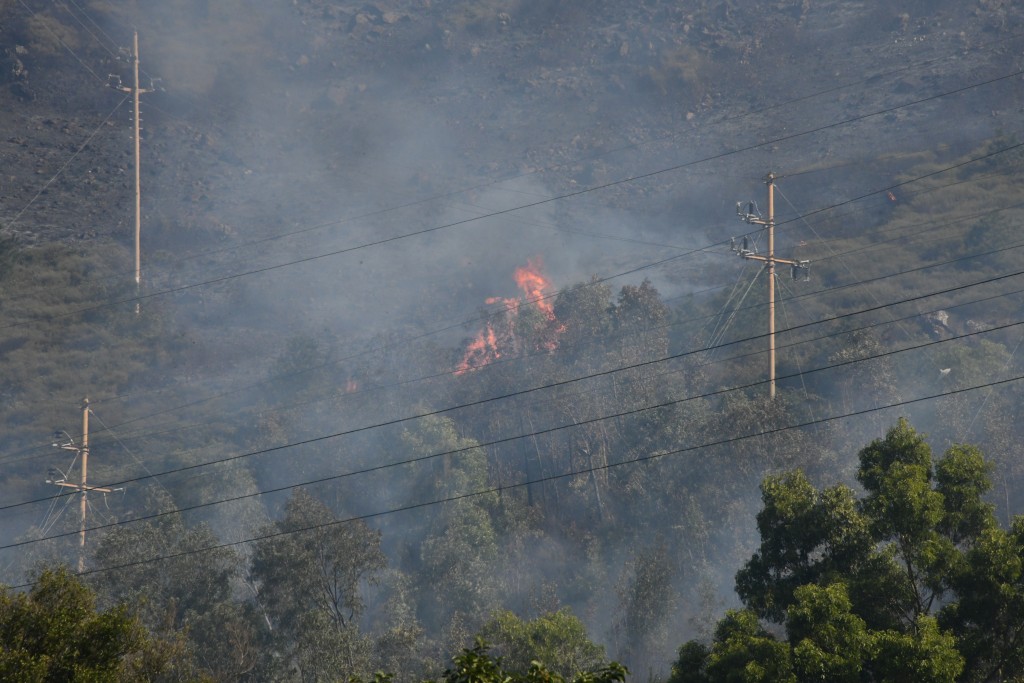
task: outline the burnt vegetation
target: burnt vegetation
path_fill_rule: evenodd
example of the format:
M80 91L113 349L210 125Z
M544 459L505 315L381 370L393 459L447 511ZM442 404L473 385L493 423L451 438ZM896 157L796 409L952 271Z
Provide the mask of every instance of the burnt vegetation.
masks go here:
M29 680L436 681L808 680L1014 681L1024 661L1024 529L1021 320L1022 174L1019 6L1002 1L863 3L846 0L574 2L382 0L370 3L217 1L0 0L0 269L1 579L0 674ZM764 255L764 231L734 218L734 200L762 199L766 171L778 172L776 256L810 262L809 278L777 268L778 396L768 399L764 270L728 249L734 234ZM134 181L128 103L105 86L108 72L128 81L130 26L139 27L146 93L143 97L143 286L132 281ZM116 490L88 494L86 550L80 550L81 399L90 396L89 484Z

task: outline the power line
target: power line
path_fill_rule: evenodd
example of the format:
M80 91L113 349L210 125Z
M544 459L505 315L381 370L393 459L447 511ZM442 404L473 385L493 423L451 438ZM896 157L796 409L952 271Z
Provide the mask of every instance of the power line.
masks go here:
M873 241L863 246L850 249L846 251L818 257L815 259L817 263L844 256L869 250L911 237L917 237L924 234L965 221L980 218L984 218L999 213L1024 207L1024 202L1016 202L1009 205L994 209L963 215L953 220L937 223L932 220L927 220L902 226L897 229L901 230L925 225L929 227L913 233L895 236L888 239ZM820 242L825 243L825 239L819 239ZM876 233L866 237L875 237Z
M627 370L649 366L705 352L705 347L670 355L656 359L643 361L549 383L421 413L379 422L298 441L163 471L153 476L157 477L183 472L319 442L430 417L441 415L466 408L475 407L506 399L573 384L581 381L610 375ZM860 310L798 325L783 331L788 332L829 322L927 298L1004 280L1024 274L1022 270L1016 272L993 277L980 281L903 299L899 301ZM719 344L715 349L765 338L765 333ZM104 485L111 488L146 480L151 476L139 476ZM36 499L0 506L0 511L49 500L48 498Z
M975 259L1019 248L1024 242L1021 242L990 251L965 255L957 258L884 275L854 283L849 283L832 288L793 296L793 300L833 293L844 289L941 266L948 265L965 260ZM222 397L261 385L271 380L264 380L257 383L225 392L180 406L173 407L121 422L118 427L144 420ZM390 385L383 385L366 391L386 389L449 375L454 371L447 370L435 374L403 381ZM1011 206L991 210L980 214L973 214L967 218L989 215L1018 207L1019 203ZM488 365L498 365L508 362L513 362L532 357L533 353L526 356L497 361ZM137 438L154 433L158 434L183 430L191 427L181 427L165 430L161 432L148 432L138 436ZM824 257L819 260L826 260L835 256L840 256L877 245L850 250L842 253ZM292 377L304 374L316 369L322 369L325 365L299 371L287 376ZM732 315L735 316L739 311L748 310L757 306L737 307ZM692 318L686 320L674 322L669 327L701 319ZM339 363L362 354L356 354L332 363ZM30 447L19 452L23 453L41 447ZM0 462L15 462L8 456ZM715 342L704 349L715 349ZM708 319L715 317L719 314L703 316ZM926 223L941 228L944 224L935 225L930 222ZM957 222L966 218L960 218L946 224ZM904 239L903 236L892 239ZM356 393L363 393L362 390Z
M743 385L715 390L705 393L583 420L522 434L476 443L474 445L394 462L312 480L294 483L283 486L197 504L173 510L145 515L127 520L90 527L87 531L101 530L176 514L180 514L213 506L286 491L297 487L314 485L417 463L532 437L540 436L564 430L666 408L688 402L759 387L771 380L760 380ZM779 377L779 381L799 377L802 383L804 374L811 374L886 357L992 332L1000 331L1021 325L1024 321L1018 321L987 329L971 332L941 340L934 340L914 346L884 352L871 356L839 362L824 366ZM80 532L71 531L43 538L33 539L0 546L0 550L4 550L74 535Z
M970 159L905 181L899 182L878 191L874 191L837 203L832 206L811 211L777 223L776 225L782 225L800 221L806 221L807 217L849 204L871 196L897 189L911 183L956 169L994 155L990 154ZM995 154L1011 151L1023 147L1024 143L1018 143L999 150Z
M1003 152L1007 152L1021 145L1011 145L1011 146L978 158L959 163L949 167L921 176L922 178L932 176L947 170L961 166L990 157ZM917 179L916 178L901 182L886 188L872 191L872 193L868 193L860 196L860 197L845 201L833 206L840 206L854 202L869 196L876 195L893 188L902 185L904 185ZM662 263L673 260L672 258L646 265L626 272L627 273L618 273L600 281L600 282L604 282L625 274L626 274ZM691 251L683 254L677 255L676 259L681 256L685 256L702 251L705 251L717 245L711 245L711 246ZM825 207L811 212L805 215L812 215L815 213L819 213L834 207ZM435 331L427 334L435 334L438 332L446 330L450 330L458 326L452 326L443 328L439 331ZM803 219L803 216L797 218L782 222L793 222L793 220L798 220ZM68 314L74 314L81 311L74 311ZM459 324L460 326L466 324L465 323ZM516 209L506 210L507 211L511 211ZM582 190L586 192L591 190ZM543 200L546 202L552 200ZM281 266L272 266L276 268ZM232 276L238 276L237 274ZM155 293L156 295L161 293ZM223 393L218 395L224 395ZM92 308L86 309L91 310Z
M817 425L968 392L991 387L1003 386L1024 379L1024 375L1005 379L874 407L785 426L762 430L756 433L712 441L668 451L649 453L630 460L577 469L570 472L546 476L524 481L446 497L308 526L255 536L236 541L221 543L116 565L78 572L78 577L123 569L212 551L335 526L433 506L512 490L535 484L575 477L584 474L612 469L690 452ZM32 582L12 587L18 589L32 587Z
M22 4L25 5L24 1ZM30 9L30 11L31 11L31 10ZM90 18L90 20L91 20L91 19ZM77 55L76 54L76 56L77 56ZM83 64L83 66L84 66L84 65ZM91 70L90 69L90 71L91 71ZM113 432L112 431L112 433L113 433Z
M841 330L794 342L779 345L780 349L791 348L814 342L909 320L942 310L949 310L964 306L976 304L1024 292L1024 289L987 296L955 304L944 304L937 308L927 311L919 311L901 317ZM380 391L426 380L453 375L454 371L448 370L444 372L385 385L378 385L360 392ZM200 426L214 424L216 420L158 431L148 431L129 435L124 438L139 439L180 431L190 430ZM355 396L345 392L331 394L325 397L279 407L277 411L292 410L332 399ZM704 362L702 366L723 363L763 354L763 351L752 351ZM497 361L487 366L488 368L505 363L513 363L533 357L538 354ZM646 330L655 331L675 326L681 323L675 322ZM654 375L659 377L679 372L677 369ZM696 353L708 350L707 346L690 351ZM738 344L749 340L742 339L729 342ZM792 328L779 331L779 335L789 332ZM946 292L938 292L928 296L937 296ZM629 335L618 335L620 339ZM123 444L121 439L117 438L118 442Z
M888 192L911 183L916 182L983 159L978 157L943 168L937 171L922 175L878 190L872 191L850 199L845 200L801 214L790 202L791 208L799 214L792 218L777 222L776 227L783 225L800 221L807 225L822 244L827 243L814 229L805 218L818 214L830 211L836 208L873 196ZM932 188L926 188L909 196L914 196L941 190L965 183L1000 175L1005 175L1005 171L998 171L974 177L959 180ZM1011 151L1023 145L1023 143L1002 149L1002 151ZM1019 207L1022 203L1017 203L999 210L1006 210ZM846 212L828 220L849 216L853 212ZM819 261L836 256L836 254L815 259ZM861 248L862 250L871 248L876 245L872 244ZM746 235L753 235L762 232L759 230ZM853 252L845 252L837 256L845 255ZM989 215L988 211L978 215Z
M898 187L907 185L918 180L934 176L948 170L961 167L967 164L987 159L995 156L1024 146L1024 143L1018 143L982 155L926 174L922 176L904 181L896 184L866 193L864 193L855 198L841 201L841 202L814 210L804 215L808 216L824 212L836 207L849 204L862 199L889 191ZM687 251L676 255L608 276L594 280L586 285L587 286L599 284L644 270L648 269L688 256L698 253L704 252L716 246L721 246L727 243L722 241ZM453 329L481 320L483 318L477 317L469 320L466 320L424 333L420 335L416 335L402 340L402 344ZM219 282L241 276L247 273L243 273L201 283L191 285L173 290L168 290L162 293L175 292L215 282ZM82 309L58 316L52 316L55 318L78 314L80 312L92 310L119 303L131 302L137 300L136 297L119 302ZM529 300L524 303L532 303L557 296L558 292L549 295ZM805 220L805 216L801 216L796 218L780 222L779 225L793 222L799 220ZM255 271L250 271L249 275L254 272L263 272L266 270L277 268L287 264L277 265ZM338 363L356 356L349 356L338 361ZM15 323L6 327L21 325L26 323ZM160 294L160 291L146 296L155 296ZM311 371L319 368L310 368L301 372ZM321 258L321 256L314 256L309 259ZM353 247L348 250L362 248L360 247ZM257 386L262 383L258 383L247 388L253 386ZM510 209L505 212L515 210L516 209ZM485 218L488 216L481 216L480 218ZM4 329L4 326L0 326L0 329Z
M108 432L113 438L132 459L146 472L148 476L155 478L155 477L146 465L127 446L100 417L94 410L89 411L100 423L106 432ZM170 496L172 494L157 480L158 485ZM95 448L96 445L94 440L93 447Z
M829 240L822 237L814 227L800 216L787 220L786 223L802 220L816 237L818 242L824 246L830 254L815 257L815 263L819 263L832 259L877 248L889 243L921 235L968 220L985 217L1024 206L1024 202L1016 202L1005 206L962 215L952 220L948 220L938 223L930 218L919 222L900 225L895 228L887 226L872 233L858 235L859 238L872 240L868 244L835 254L828 245ZM943 190L965 183L971 183L996 176L1005 175L1009 172L1002 170L978 175L906 194L910 197ZM881 240L876 239L879 234L889 234L923 225L929 227L909 234L901 234ZM827 218L828 223L849 215L854 215L856 211L848 211ZM758 231L746 234L751 237L760 233ZM887 187L882 192L888 191Z
M637 272L669 262L681 257L704 251L714 246L725 244L722 242L692 250L672 257L651 263L604 278L598 280L589 284L596 284ZM973 162L985 159L1022 146L1024 143L1021 143L998 150L996 150L987 154L955 164L946 168L926 174L920 177L920 179L933 176L946 170L949 170L960 167ZM873 195L888 191L897 187L906 185L918 179L910 179L889 187L863 194L858 197L844 201L834 205L816 210L804 215L807 216L826 211L837 206L848 204ZM159 295L162 292L155 292L145 296L126 299L121 302L115 302L109 304L91 307L52 317L53 318L58 318L76 314L84 311L93 310L104 307L108 305L115 305L118 303L122 303L132 301L136 301L142 298ZM403 343L410 341L414 341L421 338L459 327L469 322L473 322L472 320L470 321L464 321L456 325L450 325L437 330L432 331L403 340ZM184 289L188 289L205 284L209 284L213 282L218 282L239 277L247 273L243 273L216 279L203 283L195 284L173 290L169 290L162 293L168 293L172 291L181 291ZM188 404L160 412L168 412L211 400L220 396L226 395L234 392L226 392L194 402ZM290 264L278 264L280 265L270 267L256 271L251 271L247 274L251 274L254 272L264 272L264 271L282 267ZM517 210L517 208L513 208L500 212L496 212L490 215L497 215L502 213L506 213ZM31 321L25 321L5 326L8 327L17 326ZM583 190L572 194L579 194L600 188L590 188L592 189ZM976 85L966 86L966 87L954 92L958 92L972 87L976 87L980 84L974 84ZM800 217L782 222L787 223L803 219L803 217ZM301 262L317 258L322 258L323 255L319 256L315 256L297 262ZM842 125L843 121L836 123L830 124L825 128L837 125ZM986 81L985 83L993 82L1008 77L1001 77L990 81ZM875 115L880 112L874 112L876 113L865 115L862 117L854 117L857 118L863 118L869 116ZM786 137L795 137L807 133L797 133ZM539 300L555 296L558 294L552 294L547 297L543 297L536 299ZM554 200L552 199L546 199L538 203L545 203ZM357 246L343 251L350 251L361 247ZM483 216L467 220L477 220L488 216ZM337 362L341 362L356 356L350 356ZM387 241L401 238L401 236L390 238ZM938 95L927 99L933 99L943 95ZM157 413L146 417L151 417L162 413ZM261 382L250 386L257 386L263 382ZM626 182L628 181L616 181L616 183ZM664 172L665 171L658 171L653 174ZM310 371L316 368L312 368L304 372ZM237 389L232 391L238 391L243 389ZM735 153L733 152L728 152L724 154ZM467 221L461 221L460 223L469 222ZM910 105L900 105L900 107ZM440 228L431 228L435 230ZM473 320L478 320L481 318L477 318ZM142 420L147 418L138 418ZM340 252L331 252L334 253L342 253ZM363 354L355 354L359 356ZM690 162L693 163L700 163L698 162ZM1 326L0 329L4 329ZM521 208L525 207L517 207Z
M984 397L962 437L965 441L969 437L979 416L986 406L992 394L991 388ZM1004 371L1009 368L1011 364L1014 360L1022 344L1024 344L1024 336L1017 343L1008 356L1003 366Z
M120 101L92 132L82 144L74 153L42 187L38 191L20 211L9 221L3 226L8 228L18 221L18 220L28 209L82 152L110 119L117 110L128 100L127 96L120 100Z
M946 54L891 70L871 75L858 80L817 91L755 110L731 116L725 116L716 121L707 125L716 125L769 111L840 90L889 77L906 71L920 68L953 58L951 55ZM490 181L467 188L409 203L372 212L358 216L319 224L290 233L285 233L244 244L221 249L202 252L194 256L207 255L230 249L232 250L266 241L321 228L404 208L478 189L499 183L517 179L559 168L570 162L566 162L533 171ZM674 134L603 151L588 158L599 158L605 155L650 144L678 139L678 138L689 133L674 133ZM983 52L1024 35L1022 33L1008 35L988 43L984 43L973 48L976 52ZM71 0L73 5L113 44L117 44L92 18L79 4ZM90 30L81 21L73 12L66 8L69 13L106 51L116 58L117 56ZM25 9L35 16L34 12L21 0L19 0ZM174 262L179 262L187 259L178 259ZM153 297L162 293L154 292ZM112 306L122 302L113 302ZM765 144L771 144L776 141L771 141ZM552 201L559 198L553 198L547 201ZM959 54L955 58L961 58ZM108 276L114 278L119 276ZM73 55L78 58L72 51Z
M66 44L56 32L55 32L46 21L40 23L58 42L63 47L95 78L102 83L105 83L105 80L99 77L92 68L90 68L72 48ZM23 0L17 0L34 19L38 14L30 8Z
M82 308L66 313L29 319L2 325L0 329L6 329L44 320L54 320L121 304L138 302L160 296L177 293L205 286L312 262L322 259L430 233L516 212L642 180L696 165L801 137L968 91L1022 75L1024 70L1018 71L866 114L851 117L803 131L782 136L763 142L734 149L669 167L640 174L482 215L410 232L357 245L219 277ZM949 167L954 168L1024 146L1023 142ZM835 205L839 206L905 185L908 181L903 181L892 186L868 193ZM683 253L624 273L628 274L688 255ZM827 207L806 215L809 215L833 208ZM924 176L929 177L941 171L937 171Z
M799 219L817 236L820 242L821 238L813 227L792 203L781 189L782 188L778 188L779 193L783 198L798 215ZM856 278L856 274L840 256L835 256L844 269L852 276ZM899 328L909 340L913 336L903 326L899 326ZM866 290L869 296L876 304L880 302L870 290ZM826 247L833 256L835 255L826 243Z
M964 260L977 258L1017 248L1021 245L1017 244L991 251L966 255L958 258L945 261L878 277L864 282L867 283L922 270L949 264ZM358 392L384 390L396 387L449 375L453 372L450 370L404 381L386 385L380 385L376 387ZM865 283L849 283L829 290L820 290L803 295L796 295L793 299L798 299L807 296L816 296L820 294L825 294L849 287L857 286ZM193 428L202 424L209 424L209 422L198 425L192 425L184 427L177 427L155 432L151 431L145 432L134 436L137 438L142 438L148 435L168 433L178 431L182 431ZM533 353L526 356L497 361L491 365L497 365L509 362L517 362L533 356ZM1012 208L1017 205L1010 205L1012 206L990 210L973 216L982 216L1000 212ZM340 394L335 394L315 401L282 407L285 409L301 406L338 396ZM147 418L169 411L160 411L159 413L146 416L127 421L121 425ZM666 327L670 327L699 319L693 318L685 320L673 322ZM3 462L14 462L18 461L8 457L3 460ZM31 447L22 451L22 453L34 450L40 447ZM835 256L839 256L861 250L855 249ZM908 319L915 316L908 316L897 320ZM24 459L31 459L39 456L29 456ZM751 307L746 307L738 310L746 310ZM716 317L713 315L708 315L707 318ZM958 219L952 222L957 222L964 219ZM821 260L827 259L832 257L825 257ZM893 239L903 239L901 237Z
M832 293L845 289L875 282L894 277L967 260L1009 251L1024 246L1023 241L985 252L963 256L945 261L926 265L894 273L845 284L828 289L793 296L797 299ZM143 416L122 422L120 426L147 419L204 403L212 400L260 386L272 380L264 380L224 392L185 404L162 410ZM295 377L346 361L373 351L381 350L388 347L381 347L368 351L359 352L330 363L300 370L285 377ZM461 327L467 323L481 320L480 317L468 321L404 339L400 343L408 343L439 332ZM598 284L620 276L621 274L593 281L583 286ZM553 294L529 300L523 304L533 303L558 295ZM759 306L759 304L737 310L746 310ZM508 310L507 308L496 312L499 314ZM450 374L447 372L438 374Z
M341 219L319 223L292 231L269 236L230 246L207 250L175 259L170 263L180 263L203 256L208 256L227 251L232 251L353 221L372 217L448 198L469 192L555 170L582 161L589 161L612 154L652 144L674 141L691 133L687 131L601 151L585 158L544 167L536 170L487 181L464 188ZM851 82L817 91L758 109L731 116L724 116L700 127L715 126L781 108L855 86L890 77L908 70L913 70L953 58L951 55L945 55L873 75ZM981 52L1024 35L1020 33L1008 36L978 46L974 49ZM165 111L154 105L150 106L156 109L191 126L187 121Z
M914 237L968 220L985 217L1023 206L1024 202L1014 204L985 211L972 213L939 223L932 220L923 221L905 226L903 228L917 227L923 225L929 226L925 229L908 235L900 235L842 252L837 253L833 252L829 255L815 259L818 263L850 254L879 247L889 243L905 239L909 237ZM97 398L90 400L94 405L105 402L120 400L131 397L135 398L149 394L169 391L173 388L165 387L144 391L134 391ZM731 285L720 285L663 299L666 303L682 297L701 295L720 290L728 287ZM721 313L716 313L674 321L665 326L670 327L701 320L717 318ZM956 261L990 255L994 252L982 252L963 256L953 261L945 261L932 266L947 265ZM419 378L415 380L408 380L398 383L402 384L427 379L431 379L449 374L451 370ZM502 364L508 362L514 362L520 359L533 357L534 353L510 359L499 360L491 364ZM831 288L812 292L807 296L814 296L831 292ZM901 271L883 277L889 277L901 275L908 271ZM334 362L335 365L353 357L350 356ZM748 310L757 306L747 306L738 310ZM297 374L303 374L311 369L299 370ZM359 394L365 390L358 390L354 392L344 392ZM706 253L718 255L718 252L707 251ZM389 388L396 385L388 385L382 388ZM320 369L325 366L319 366L313 369ZM249 385L242 389L249 388L255 385ZM5 462L3 458L0 462Z
M1015 250L1024 246L1024 240L1007 246L981 253L956 258L945 261L905 270L895 274L883 275L837 286L832 288L795 295L792 299L800 299L821 294L828 294L849 288L856 287L890 278L896 276L908 274L963 261Z
M106 43L82 22L77 15L65 6L68 14L75 19L76 22L109 54L116 60L119 59L119 55L107 46ZM109 36L75 0L68 0L82 15L86 17L93 26L113 45L117 46L119 44Z

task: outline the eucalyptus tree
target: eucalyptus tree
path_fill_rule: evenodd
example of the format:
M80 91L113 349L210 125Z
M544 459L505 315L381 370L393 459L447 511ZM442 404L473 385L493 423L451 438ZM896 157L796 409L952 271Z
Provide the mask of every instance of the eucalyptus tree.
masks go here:
M380 533L358 520L339 520L327 506L302 489L296 489L286 505L282 519L263 527L253 550L250 573L270 631L269 661L263 665L277 678L297 677L301 680L321 680L327 678L341 678L366 672L371 666L373 645L369 638L359 630L359 621L365 609L363 590L375 581L388 564L381 548Z
M711 643L689 642L682 647L673 671L673 682L734 680L965 681L1015 681L1024 661L1024 518L1017 517L1008 529L1000 527L984 495L989 490L991 466L976 447L954 444L935 462L926 439L902 419L885 434L860 451L858 477L865 493L860 497L842 484L818 491L800 471L767 477L762 486L763 508L756 518L762 544L736 576L737 591L746 608L729 612L719 624ZM786 639L775 636L782 627Z

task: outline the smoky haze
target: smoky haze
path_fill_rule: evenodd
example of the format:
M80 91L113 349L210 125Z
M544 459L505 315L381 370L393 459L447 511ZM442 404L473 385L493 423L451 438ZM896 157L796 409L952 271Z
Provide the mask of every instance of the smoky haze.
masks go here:
M143 324L156 350L106 386L103 373L71 373L37 394L12 379L7 390L21 412L7 414L18 477L2 491L4 501L49 500L53 490L38 481L39 464L53 459L42 428L77 424L76 399L87 392L108 430L95 426L96 482L136 479L105 514L111 523L184 507L188 526L206 523L220 543L249 539L281 517L294 485L450 450L457 454L307 487L338 516L369 515L487 488L509 488L481 499L496 541L464 567L447 566L444 547L465 548L461 502L372 517L393 575L367 593L366 630L390 625L399 594L432 640L432 653L457 651L496 608L529 617L568 605L612 658L623 658L638 676L664 674L683 640L708 636L712 615L737 604L732 577L755 547L758 486L764 474L802 466L818 484L853 480L857 450L905 413L941 447L969 437L997 449L1010 439L982 434L989 399L914 406L721 445L632 466L627 461L875 407L1013 374L1013 331L986 347L940 348L809 374L819 367L1009 321L1016 303L951 311L944 324L918 320L779 351L784 409L763 403L764 388L602 422L598 418L762 381L764 340L499 401L479 401L765 333L759 266L729 252L729 237L750 233L764 251L764 236L735 217L735 201L765 203L765 173L779 174L777 255L814 261L809 282L784 280L780 330L973 280L1010 263L964 262L953 275L918 276L866 290L843 286L999 246L988 227L914 243L913 222L1010 203L991 186L963 200L938 199L944 179L887 189L1010 143L1020 131L1021 77L976 85L1020 70L1019 8L972 10L963 3L910 1L893 6L838 0L811 3L462 1L388 0L368 3L169 0L162 2L87 2L65 9L1 2L29 70L22 116L98 120L117 102L64 50L42 45L51 31L95 73L131 74L116 52L138 27L144 83L160 78L142 100ZM94 215L69 218L37 241L131 253L130 137L125 106L88 164L121 169ZM512 274L532 260L540 267L558 317L540 343L525 338L544 326L528 303L514 320L488 298L524 298ZM44 504L0 512L5 538L24 540L78 528L74 508L56 521ZM467 346L491 320L511 325L517 335L492 366L453 376ZM5 581L16 585L32 560L75 558L71 537L34 555L24 548L4 550ZM467 408L160 477L150 475L459 406ZM74 183L26 212L22 232L47 225ZM880 312L858 326L963 302L951 299ZM460 605L430 594L460 581L480 589ZM1013 471L1003 479L1002 515L1022 512ZM860 258L841 254L905 234L910 242ZM656 290L636 322L624 313L645 281ZM51 354L104 346L53 334ZM594 304L569 299L568 291L587 282L600 299ZM43 88L43 74L63 74L64 100ZM281 491L207 507L206 502L271 490ZM998 159L979 173L1011 174ZM133 292L97 293L101 305ZM8 221L24 202L2 207Z

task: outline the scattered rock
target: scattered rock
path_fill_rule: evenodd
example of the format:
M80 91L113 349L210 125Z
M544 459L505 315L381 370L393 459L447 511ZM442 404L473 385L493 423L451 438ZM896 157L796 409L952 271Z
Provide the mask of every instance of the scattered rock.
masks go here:
M8 50L3 51L0 55L0 83L12 83L22 81L28 80L28 71L22 62L18 57L16 51Z

